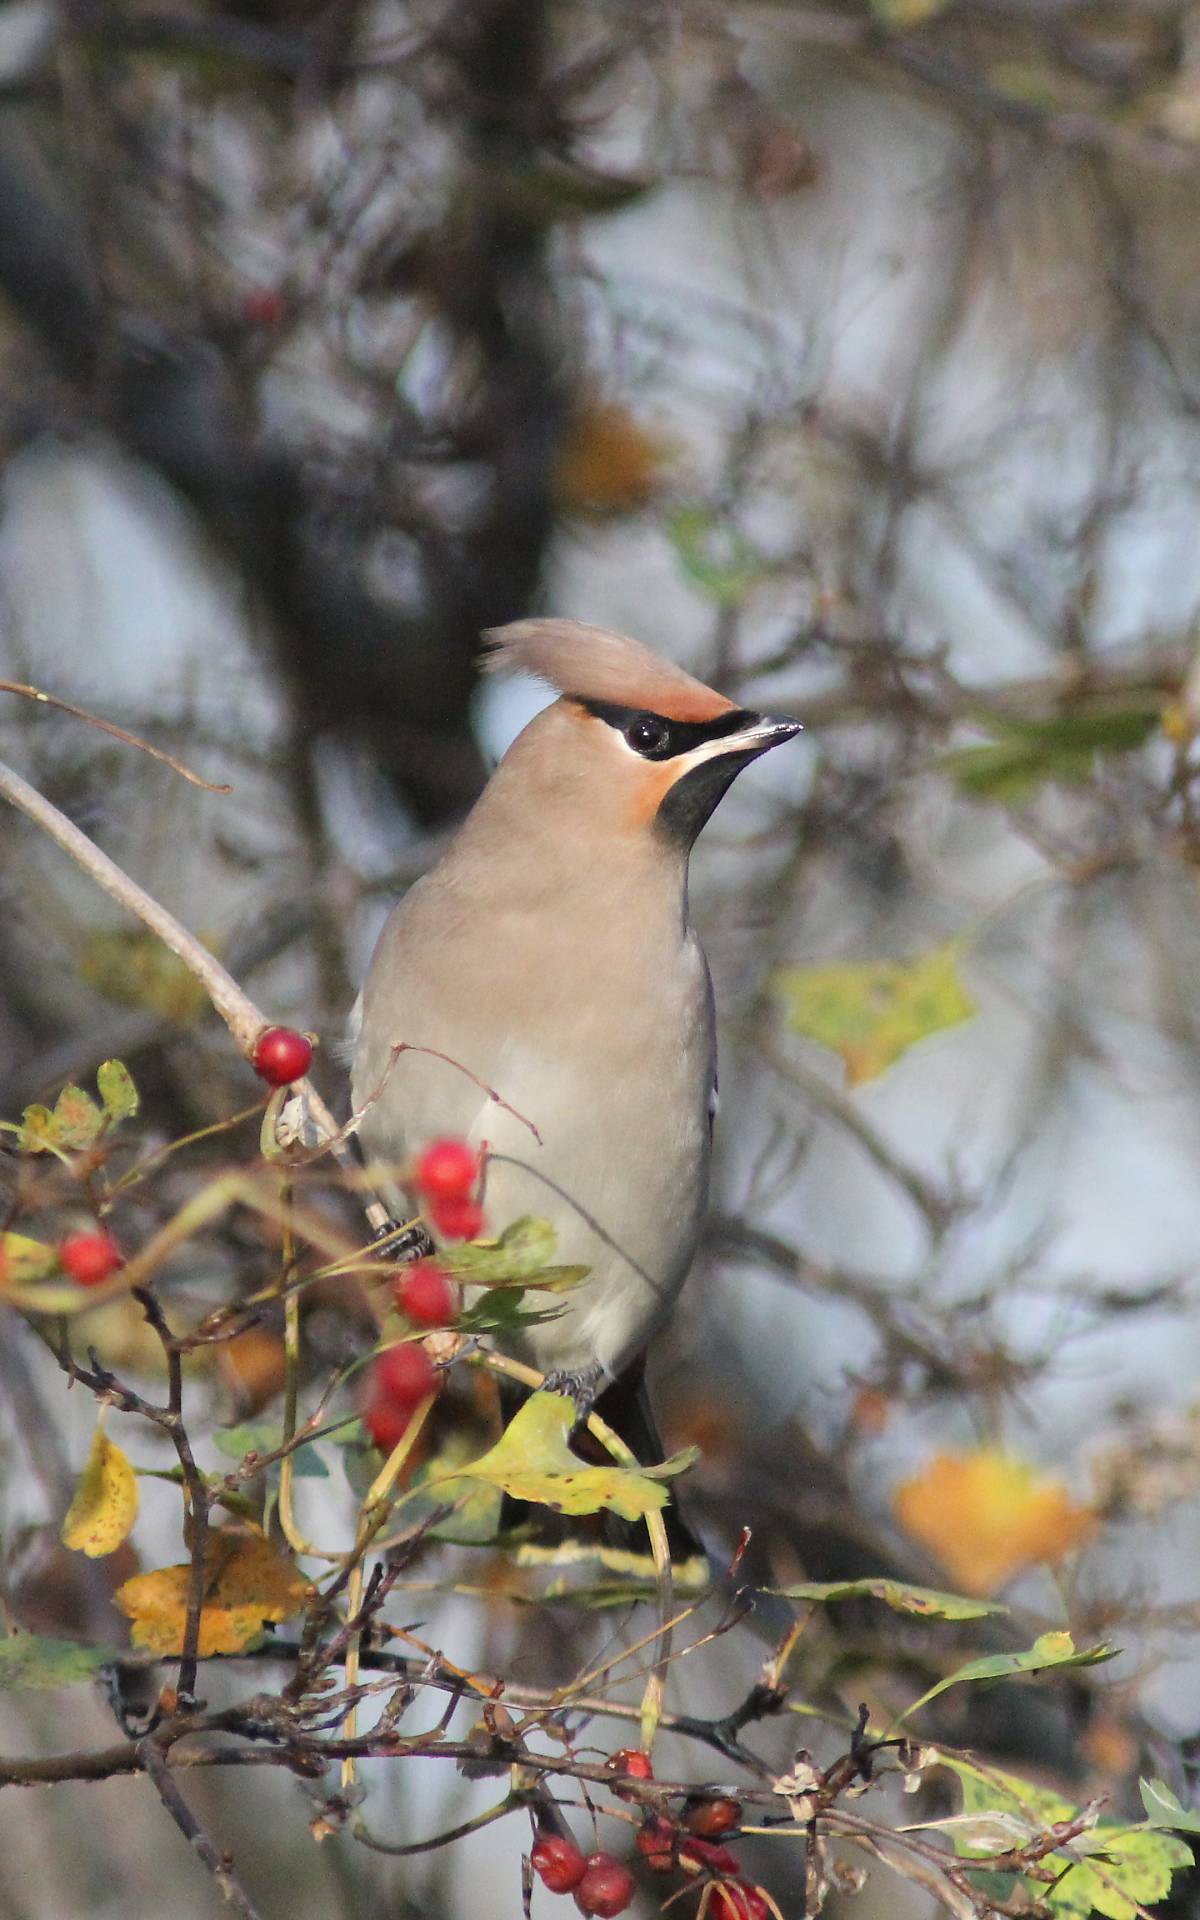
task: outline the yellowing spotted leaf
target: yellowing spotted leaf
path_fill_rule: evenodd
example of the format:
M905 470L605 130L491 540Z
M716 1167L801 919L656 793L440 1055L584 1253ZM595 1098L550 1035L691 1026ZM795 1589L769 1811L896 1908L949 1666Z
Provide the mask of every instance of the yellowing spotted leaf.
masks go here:
M993 1592L1023 1566L1057 1560L1090 1537L1098 1523L1092 1509L1074 1504L1066 1487L1057 1479L1042 1476L1035 1467L994 1448L960 1455L940 1454L895 1491L894 1510L901 1527L933 1552L961 1589L974 1595Z
M265 1623L286 1619L302 1606L308 1585L295 1566L261 1532L224 1530L211 1535L206 1556L206 1581L199 1640L200 1656L242 1652L260 1637ZM187 1564L164 1567L129 1579L113 1595L116 1606L132 1620L132 1644L163 1655L182 1652L191 1569Z
M63 1545L94 1558L114 1552L128 1536L138 1513L138 1490L135 1472L124 1452L97 1426L89 1456L61 1530Z
M564 1513L585 1514L608 1509L631 1521L664 1507L669 1494L659 1481L683 1470L695 1457L694 1451L680 1455L647 1473L616 1466L588 1466L569 1450L567 1442L575 1423L574 1407L564 1395L536 1392L521 1408L495 1447L476 1461L455 1469L454 1479L478 1479L511 1495ZM428 1488L432 1492L437 1483L432 1477Z
M967 1021L976 1010L959 974L959 943L950 941L907 963L879 961L787 970L777 978L776 988L787 1006L791 1028L838 1053L845 1063L850 1086L878 1077L922 1038Z
M182 1025L200 1016L208 1007L208 995L187 966L153 934L142 930L93 931L77 962L81 977L112 1001L149 1008ZM215 943L206 937L204 943L213 949Z

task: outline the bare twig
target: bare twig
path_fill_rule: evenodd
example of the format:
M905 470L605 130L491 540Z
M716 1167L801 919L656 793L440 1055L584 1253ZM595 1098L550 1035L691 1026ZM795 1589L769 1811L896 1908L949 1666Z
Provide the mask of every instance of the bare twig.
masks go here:
M9 692L25 696L39 704L51 707L79 719L121 741L136 748L169 767L188 782L205 791L227 795L234 790L229 783L213 783L201 777L175 757L125 729L61 698L29 684L0 679L0 692Z

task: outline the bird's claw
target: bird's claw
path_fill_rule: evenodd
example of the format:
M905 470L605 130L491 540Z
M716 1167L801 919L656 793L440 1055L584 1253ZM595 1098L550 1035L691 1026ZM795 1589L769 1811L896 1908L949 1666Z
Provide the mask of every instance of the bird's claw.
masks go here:
M584 1421L590 1413L598 1396L605 1377L605 1369L600 1362L592 1362L587 1367L577 1370L553 1370L544 1377L542 1391L565 1395L574 1403L578 1421Z
M425 1227L418 1222L402 1229L398 1223L389 1222L373 1231L371 1238L373 1245L390 1259L401 1261L414 1261L428 1257L434 1252L434 1243Z

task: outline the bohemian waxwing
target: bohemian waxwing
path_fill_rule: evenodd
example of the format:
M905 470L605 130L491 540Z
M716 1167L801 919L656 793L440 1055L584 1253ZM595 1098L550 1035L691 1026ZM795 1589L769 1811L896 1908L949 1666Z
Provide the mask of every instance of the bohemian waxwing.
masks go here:
M688 920L688 860L693 841L742 767L801 730L797 720L748 712L628 637L563 619L526 620L489 633L488 669L523 669L550 683L560 696L521 731L439 862L405 894L383 927L364 985L351 1088L364 1148L398 1219L420 1208L398 1183L406 1162L433 1138L454 1134L488 1150L484 1201L489 1232L529 1214L547 1217L556 1230L555 1262L585 1264L591 1276L563 1298L558 1316L522 1330L503 1346L544 1372L573 1375L585 1395L632 1371L637 1382L645 1346L671 1309L695 1252L706 1204L717 1080L713 996L706 959ZM634 1435L626 1434L636 1453L651 1444L652 1427Z

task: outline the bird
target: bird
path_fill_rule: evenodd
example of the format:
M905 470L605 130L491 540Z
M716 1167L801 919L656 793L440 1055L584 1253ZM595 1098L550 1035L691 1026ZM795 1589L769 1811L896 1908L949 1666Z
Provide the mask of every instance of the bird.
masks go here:
M546 1384L609 1417L644 1465L663 1458L643 1380L646 1349L672 1310L698 1246L707 1203L717 1091L715 1004L709 967L688 913L688 860L696 838L740 770L802 730L798 719L745 709L631 637L564 618L531 618L485 633L485 669L532 673L557 695L518 734L443 854L390 911L369 964L358 1005L350 1092L363 1148L397 1219L420 1209L403 1176L426 1141L456 1135L486 1152L484 1202L490 1232L529 1214L548 1219L556 1234L555 1261L587 1267L587 1278L558 1300L555 1316L490 1339L546 1376Z

